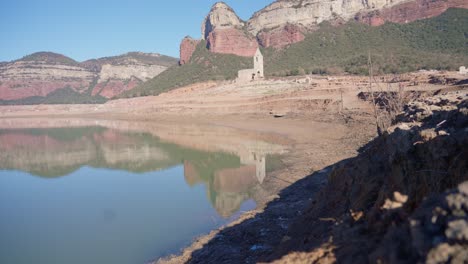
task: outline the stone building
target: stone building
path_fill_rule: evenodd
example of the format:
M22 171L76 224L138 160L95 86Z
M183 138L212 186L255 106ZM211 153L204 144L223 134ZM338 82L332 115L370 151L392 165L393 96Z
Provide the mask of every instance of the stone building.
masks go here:
M257 48L256 52L253 58L254 62L254 68L252 69L244 69L239 71L238 73L238 77L236 81L237 82L239 83L253 81L261 79L265 78L264 77L264 69L263 56L260 50L260 49Z
M465 74L464 75L468 74L468 68L464 67L466 66L461 66L459 69L459 73L461 74Z

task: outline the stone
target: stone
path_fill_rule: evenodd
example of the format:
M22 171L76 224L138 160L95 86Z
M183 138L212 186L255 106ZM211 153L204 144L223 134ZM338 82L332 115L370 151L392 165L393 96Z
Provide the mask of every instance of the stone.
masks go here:
M449 133L443 130L439 130L441 131L438 131L438 135L441 136L446 136L451 135Z
M468 196L468 181L466 181L464 182L460 184L459 184L458 188L459 192L464 194L464 195Z
M468 74L468 68L464 67L466 66L461 66L459 69L459 73L464 75Z
M437 133L432 129L425 129L420 132L420 135L424 141L428 141L436 137L437 137Z
M445 235L450 239L461 240L468 241L468 224L466 220L462 219L458 220L456 220L448 223L448 227L446 231L445 230Z

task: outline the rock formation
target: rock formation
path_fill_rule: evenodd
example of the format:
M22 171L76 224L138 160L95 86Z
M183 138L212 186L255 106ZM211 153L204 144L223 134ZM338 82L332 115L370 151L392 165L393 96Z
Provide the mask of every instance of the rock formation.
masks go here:
M259 32L257 36L260 45L264 47L273 47L277 49L283 48L291 44L302 41L305 37L303 33L304 29L299 26L287 23L287 24L281 27L275 29L263 31Z
M211 51L217 53L233 54L241 56L253 56L258 45L265 47L283 48L291 44L302 41L305 37L305 33L314 31L321 22L329 21L336 25L350 20L354 20L374 26L379 26L387 22L404 23L437 16L452 7L463 8L468 8L468 2L464 0L395 0L391 1L383 0L372 0L368 1L348 0L329 1L321 0L278 0L254 14L247 22L243 22L228 5L221 2L215 4L203 22L202 27L202 39L207 40L207 48ZM184 38L181 48L181 56L187 57L188 44Z
M197 46L200 42L199 40L196 40L190 37L185 37L182 41L180 45L180 59L179 64L182 65L187 64L192 56L194 51L195 51Z
M73 65L58 62L56 63L40 60L28 61L30 60L20 60L3 65L0 69L0 99L5 100L12 100L35 96L45 96L53 91L67 87L79 92L85 90L92 81L94 77L94 73L81 67L77 64Z
M358 13L355 17L356 20L373 26L379 26L387 22L402 23L406 23L421 19L433 17L440 15L449 8L468 8L468 2L463 0L429 1L431 0L416 0L403 3L379 10L371 12L364 12Z
M15 100L38 96L44 97L53 92L65 88L81 94L89 92L94 96L99 95L107 98L111 98L125 91L133 88L139 84L159 74L170 66L176 64L176 59L158 54L132 52L119 56L90 60L80 63L62 55L49 52L38 52L15 61L0 64L0 100Z
M202 38L207 41L207 48L211 51L216 53L231 54L242 56L250 57L254 55L257 48L258 48L258 44L254 36L247 33L243 28L245 24L240 19L230 7L224 3L220 2L214 5L202 24Z
M218 2L213 5L209 13L205 18L203 22L201 30L202 30L202 39L207 40L209 36L209 33L217 29L243 28L244 22L237 16L233 9L226 4L222 2Z
M247 57L252 57L255 53L258 47L258 43L255 39L239 29L233 28L228 29L219 29L211 31L208 36L207 41L207 46L209 50L215 53L230 54Z

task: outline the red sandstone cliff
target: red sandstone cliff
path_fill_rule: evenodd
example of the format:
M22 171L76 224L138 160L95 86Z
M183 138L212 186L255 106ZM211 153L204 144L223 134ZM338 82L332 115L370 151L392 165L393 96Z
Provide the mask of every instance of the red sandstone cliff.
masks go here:
M210 32L207 39L207 48L214 53L231 54L248 57L253 57L258 47L258 44L255 38L249 35L241 30L233 28L228 28L226 29L217 29Z
M372 2L353 0L321 1L313 0L278 0L263 9L257 12L246 22L242 21L235 13L233 9L221 2L216 3L212 8L202 24L202 38L207 41L207 47L211 52L237 55L242 56L253 56L257 46L270 47L280 49L303 40L307 32L311 32L316 29L318 24L324 21L338 22L348 21L353 19L374 26L379 26L387 22L404 23L437 16L452 7L461 8L468 8L468 0L395 0L391 1L377 0ZM190 58L193 52L190 43L184 39L181 46L181 64L186 63Z
M180 59L179 64L182 65L187 64L195 51L197 46L200 42L201 41L193 39L190 37L185 37L182 41L180 45Z
M288 46L288 45L302 41L305 37L303 33L304 29L296 25L290 24L286 24L285 26L272 30L259 32L257 36L260 45L264 47L273 47L279 49Z
M258 47L258 44L254 36L244 30L245 23L235 14L234 10L224 3L218 1L211 9L209 13L206 17L202 25L202 36L207 42L207 48L214 53L231 54L241 56L252 57Z
M468 1L464 0L416 0L414 1L406 2L391 7L376 11L357 14L355 18L356 20L372 26L380 26L386 22L401 23L407 23L418 20L438 16L444 12L449 8L468 8Z

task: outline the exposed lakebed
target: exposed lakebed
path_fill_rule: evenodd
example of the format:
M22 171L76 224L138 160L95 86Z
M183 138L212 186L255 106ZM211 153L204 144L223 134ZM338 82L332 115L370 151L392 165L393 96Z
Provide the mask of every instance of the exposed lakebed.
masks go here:
M242 212L256 208L259 195L269 195L262 186L270 171L279 166L278 155L284 151L282 146L265 142L260 139L244 140L245 144L234 147L232 137L226 138L227 148L219 147L224 130L219 137L210 136L216 144L203 143L199 134L193 136L194 145L188 147L180 142L187 142L193 132L183 133L183 137L174 137L176 129L166 135L174 140L166 140L147 132L120 130L101 126L0 129L0 235L0 263L141 263L177 251L188 244L196 237L228 223L238 217Z

